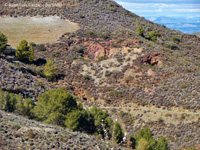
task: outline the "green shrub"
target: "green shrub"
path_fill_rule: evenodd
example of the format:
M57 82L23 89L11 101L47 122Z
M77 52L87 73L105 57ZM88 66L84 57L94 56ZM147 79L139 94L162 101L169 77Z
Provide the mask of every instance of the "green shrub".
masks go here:
M106 40L107 39L109 39L111 35L110 32L100 32L100 37L101 37Z
M68 114L65 121L65 126L68 128L73 130L74 131L84 131L90 133L94 132L95 131L91 129L94 128L93 117L94 116L89 115L89 113L85 110L82 109L84 108L79 108L79 109L74 111L70 113L68 113Z
M78 53L83 53L84 52L84 48L81 46L74 46L73 45L72 50Z
M0 109L1 109L5 111L12 112L16 112L16 113L21 115L28 116L30 117L31 115L31 110L33 109L34 105L34 104L33 100L29 98L23 99L21 95L14 94L3 91L0 88Z
M123 133L122 129L119 123L117 122L115 122L114 125L114 136L116 143L120 143L123 139L124 134Z
M105 56L101 56L97 58L97 62L99 62L105 60L106 60Z
M141 36L144 37L144 30L145 32L144 28L143 28L140 26L136 28L136 33Z
M187 86L186 84L182 84L181 83L180 88L184 89L188 87Z
M74 131L79 130L81 125L81 121L82 115L79 110L76 110L70 113L68 113L68 114L65 121L65 126L68 128L73 130Z
M173 36L169 39L172 41L179 43L180 42L180 38L176 37L177 36Z
M17 99L19 98L18 96L16 97L15 98L14 94L11 94L7 92L5 92L0 89L0 109L1 109L8 112L14 112L16 108Z
M100 136L105 137L105 132L103 130L102 123L104 127L104 128L108 133L109 138L111 135L112 120L109 116L108 112L106 111L102 111L102 109L98 108L95 106L93 106L90 111L89 114L93 116L94 120L94 128L95 126L94 132L97 132L95 133L102 135Z
M34 47L38 50L41 51L45 51L46 49L45 45L43 44L38 44Z
M162 137L158 140L157 141L152 137L152 133L151 130L145 127L145 128L139 130L137 134L135 136L131 137L132 145L132 146L134 149L136 145L136 150L168 150L169 148L168 149L168 144L167 140L163 137Z
M83 19L84 18L86 17L82 15L79 15L79 17Z
M26 134L27 137L32 139L35 138L36 134L31 130L29 130Z
M172 49L176 47L173 43L165 43L164 46L168 48Z
M35 47L37 46L34 42L30 42L29 45Z
M16 54L15 54L18 59L25 62L32 62L34 57L34 51L33 46L30 46L29 48L28 43L26 40L22 40L19 44L18 48L17 46Z
M164 122L163 118L159 118L158 121L160 123Z
M194 148L187 148L189 149L185 149L188 150L197 150Z
M109 96L118 98L117 97L119 98L120 97L122 96L122 92L115 90L111 91L109 94Z
M7 37L2 33L0 33L0 53L4 51L6 49L7 43Z
M71 95L67 92L61 89L52 89L42 94L38 97L38 101L37 104L32 111L37 119L38 120L48 123L60 125L64 125L64 122L67 114L77 109L77 106L76 99Z
M136 148L136 150L149 150L150 149L150 145L148 141L146 139L142 138L138 141L138 144Z
M34 102L31 98L21 99L23 98L18 98L18 100L16 104L16 111L14 111L21 115L25 116L29 116L31 119L32 116L31 111L34 107L35 106Z
M91 31L88 31L89 36L90 35L93 35L94 33L94 32L90 30Z
M50 81L51 81L55 78L56 74L56 68L52 60L48 59L47 60L47 61L45 65L44 72L43 70L43 75Z
M159 36L158 32L157 34L156 31L152 30L154 31L150 31L148 34L148 39L152 41L156 41L158 36Z
M169 148L168 149L168 144L167 140L163 137L159 138L156 145L155 150L168 150Z

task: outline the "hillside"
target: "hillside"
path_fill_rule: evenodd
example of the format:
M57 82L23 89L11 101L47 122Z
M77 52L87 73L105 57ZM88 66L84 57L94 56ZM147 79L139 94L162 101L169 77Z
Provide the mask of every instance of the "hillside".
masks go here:
M196 36L199 37L200 37L200 32L195 33Z
M11 48L11 52L7 51L4 56L0 56L0 86L3 90L16 93L20 93L25 97L32 97L37 103L37 97L47 89L52 89L60 87L68 91L79 98L79 100L85 107L89 107L94 104L109 111L112 115L113 119L118 118L122 124L123 128L130 136L135 134L142 126L147 126L152 129L156 139L162 136L166 137L170 144L170 148L174 150L179 149L199 146L198 136L200 131L199 123L200 113L200 38L194 35L185 34L148 21L126 10L116 3L109 0L92 0L88 1L78 0L52 0L47 3L56 2L62 2L62 7L40 8L33 8L31 7L19 9L16 7L5 7L5 2L0 1L0 16L4 15L13 17L26 16L35 16L39 15L44 17L57 15L62 18L78 24L80 29L72 33L63 33L58 40L58 42L53 44L45 43L42 47L34 46L34 61L30 64L24 63L17 60L14 56ZM50 82L43 76L44 65L48 59L52 60L57 68L56 74L54 80ZM46 1L36 0L33 2L42 3ZM137 32L139 28L145 30L141 33ZM7 2L18 3L20 0L14 2L10 0Z
M80 149L84 150L103 149L108 145L97 138L97 137L85 134L78 132L73 132L69 130L61 128L61 127L45 124L31 120L26 119L19 116L13 115L15 114L10 114L0 111L0 148L1 150L12 149L38 149L42 150L51 149ZM124 148L119 148L122 149Z

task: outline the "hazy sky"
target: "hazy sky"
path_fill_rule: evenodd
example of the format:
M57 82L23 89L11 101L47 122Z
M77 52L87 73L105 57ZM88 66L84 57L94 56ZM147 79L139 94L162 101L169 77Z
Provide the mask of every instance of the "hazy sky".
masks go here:
M125 8L140 16L146 17L149 16L153 16L157 17L158 16L177 17L186 17L190 18L195 17L200 17L200 0L115 0L117 3L121 5Z

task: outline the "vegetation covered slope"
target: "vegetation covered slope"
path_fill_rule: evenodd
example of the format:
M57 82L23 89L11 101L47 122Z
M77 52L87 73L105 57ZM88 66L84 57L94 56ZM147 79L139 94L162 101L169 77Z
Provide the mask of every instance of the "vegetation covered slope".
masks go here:
M13 67L8 68L2 65L0 72L3 77L1 80L0 88L13 92L22 93L26 98L28 94L37 101L37 96L45 89L49 89L61 87L76 95L81 99L80 101L84 106L89 107L93 104L103 107L109 106L116 114L115 107L141 107L146 106L153 109L156 107L166 111L171 115L172 111L182 111L187 113L187 110L199 113L200 105L199 99L200 93L199 87L200 83L200 39L194 35L190 35L184 34L178 31L171 30L165 27L148 21L124 9L113 1L104 0L78 1L63 1L63 6L60 8L30 8L18 9L14 7L2 7L0 14L13 16L42 15L42 16L57 15L64 19L79 23L81 29L74 33L64 33L57 43L53 44L37 45L34 46L34 62L27 64L20 62L13 64L13 60L12 56L6 56L2 58L0 63ZM192 131L194 136L186 140L181 136L176 135L175 131L179 131L179 126L175 124L172 137L167 139L170 140L170 146L176 149L199 146L199 142L196 139L196 134ZM151 128L157 127L154 132L159 132L161 124L143 117L143 113L135 114L138 122L137 130L150 122L153 124ZM25 77L32 80L27 80L28 85L25 89L13 87L24 87L25 85L18 81L18 78L13 78L13 68ZM54 65L57 69L50 78L45 78L45 70L49 70ZM189 130L187 124L180 124L183 133ZM48 65L44 65L49 58L52 62L48 69ZM168 133L167 127L163 129ZM45 1L33 1L40 3ZM1 2L1 6L4 6L4 2ZM57 2L52 0L47 2ZM177 115L173 113L173 118ZM197 130L199 133L199 128L197 125ZM176 145L177 140L180 144ZM198 120L198 114L195 119ZM131 130L129 133L134 134ZM169 123L165 126L170 126Z
M78 132L73 132L67 129L65 129L61 127L45 124L35 121L24 118L13 114L9 114L2 111L0 111L0 148L1 150L12 149L39 149L43 150L52 149L84 149L86 150L91 149L89 150L98 149L105 149L107 145L106 143L98 139L97 137Z

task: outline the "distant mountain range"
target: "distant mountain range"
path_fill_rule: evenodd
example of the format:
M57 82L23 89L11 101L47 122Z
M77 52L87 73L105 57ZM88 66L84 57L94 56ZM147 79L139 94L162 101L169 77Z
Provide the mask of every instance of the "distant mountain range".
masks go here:
M184 33L187 33L192 34L200 31L200 17L188 18L178 18L162 17L147 17L145 18L155 23L157 23L163 25L164 25L169 28L172 29L178 30Z

